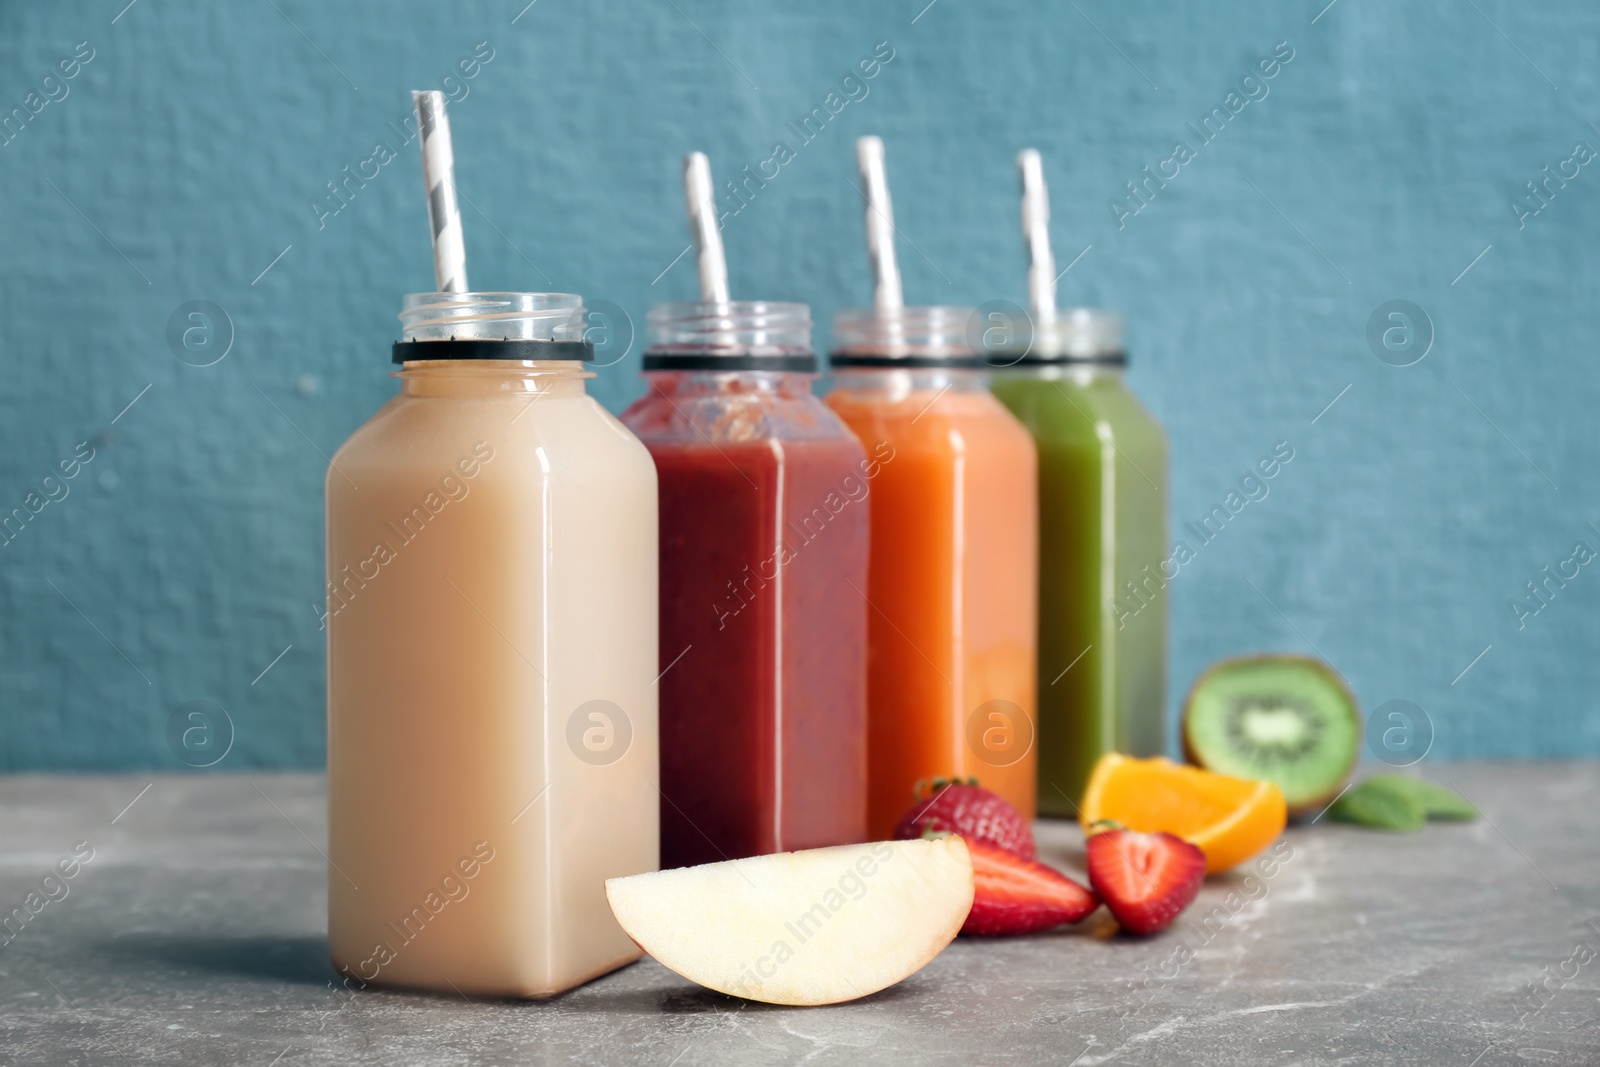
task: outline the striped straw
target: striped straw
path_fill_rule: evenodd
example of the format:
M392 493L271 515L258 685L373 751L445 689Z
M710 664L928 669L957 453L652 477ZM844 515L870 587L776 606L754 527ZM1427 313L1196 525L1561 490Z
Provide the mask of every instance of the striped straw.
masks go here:
M1042 171L1042 162L1038 150L1026 149L1019 153L1017 160L1022 186L1021 225L1029 256L1028 289L1031 309L1037 330L1049 329L1056 321L1056 283L1055 264L1049 238L1049 212L1048 193Z
M468 292L462 225L454 183L452 146L444 93L438 91L413 91L413 98L419 128L424 180L431 222L434 268L438 293Z
M867 202L865 224L869 256L874 278L874 307L881 312L898 312L903 306L902 286L895 253L893 211L886 179L883 141L877 136L866 136L858 139L856 147L859 174Z
M726 262L713 195L711 171L708 158L704 153L694 152L685 156L683 162L684 188L691 232L696 251L702 302L726 303L730 300Z

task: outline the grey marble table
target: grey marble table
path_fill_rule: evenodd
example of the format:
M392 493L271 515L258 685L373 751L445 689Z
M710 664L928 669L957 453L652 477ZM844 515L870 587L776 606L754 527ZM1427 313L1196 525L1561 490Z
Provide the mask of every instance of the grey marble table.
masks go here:
M1212 878L1184 921L1148 940L1120 937L1103 917L1053 934L1001 941L960 940L907 982L854 1004L791 1010L745 1002L693 986L648 959L546 1003L481 1002L460 997L336 990L325 949L324 788L320 775L0 777L0 912L16 907L81 840L94 854L0 950L0 1062L11 1064L393 1064L542 1063L695 1065L703 1063L1068 1064L1425 1064L1600 1063L1600 763L1432 765L1432 777L1453 783L1484 810L1487 820L1396 836L1321 823L1289 830L1281 863L1252 875ZM1044 857L1081 874L1082 837L1068 824L1040 823Z

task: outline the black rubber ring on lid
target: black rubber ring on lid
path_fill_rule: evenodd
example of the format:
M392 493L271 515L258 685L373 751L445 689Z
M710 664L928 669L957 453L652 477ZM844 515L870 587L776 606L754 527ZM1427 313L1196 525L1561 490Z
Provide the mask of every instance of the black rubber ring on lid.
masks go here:
M1033 367L1042 366L1105 366L1126 367L1128 360L1127 354L1123 349L1114 352L1087 356L1065 354L1048 356L1030 352L1014 357L1003 351L992 353L986 365L996 369L1004 369L1021 366ZM1001 359L1010 359L1012 362L995 362Z
M586 341L562 341L515 339L450 339L426 341L396 341L392 347L392 362L399 364L418 361L457 360L543 361L592 361L594 357L593 345Z
M647 350L643 357L643 371L652 371L768 371L778 373L795 373L816 374L818 367L815 355L809 353L802 355L719 355L702 353L654 352Z
M831 366L839 369L856 368L887 369L898 368L919 369L987 370L995 367L982 356L972 355L942 357L936 356L898 356L844 352L833 352L829 357Z

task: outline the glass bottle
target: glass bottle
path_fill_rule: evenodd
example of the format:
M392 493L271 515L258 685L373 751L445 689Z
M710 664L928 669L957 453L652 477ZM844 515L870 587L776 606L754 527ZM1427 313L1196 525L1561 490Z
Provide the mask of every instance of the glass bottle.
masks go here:
M874 463L851 432L810 391L816 369L806 305L738 301L671 303L650 309L644 368L649 391L621 416L655 459L660 485L662 863L670 867L865 840L866 481Z
M872 486L872 524L869 575L869 831L884 838L936 778L975 778L1032 818L1035 806L1035 663L1037 574L1036 469L1034 445L1026 429L987 391L987 367L971 349L964 334L973 309L936 306L842 312L835 321L834 388L825 400L866 445L885 457Z
M1028 354L993 378L991 390L1032 432L1038 450L1040 537L1039 654L1039 811L1073 818L1093 763L1106 751L1149 757L1163 752L1169 574L1163 573L1167 541L1167 442L1161 427L1124 385L1123 320L1111 313L1071 308L1037 338Z
M603 880L657 867L656 473L643 446L587 394L581 297L531 293L427 293L405 297L402 340L392 347L401 389L334 454L326 479L330 949L335 965L354 981L492 996L546 997L629 962L641 953L611 917Z

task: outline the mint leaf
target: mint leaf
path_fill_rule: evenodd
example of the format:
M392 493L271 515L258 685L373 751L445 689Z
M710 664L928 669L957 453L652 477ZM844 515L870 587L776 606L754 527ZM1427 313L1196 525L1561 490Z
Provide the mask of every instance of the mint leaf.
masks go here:
M1393 774L1381 774L1369 778L1363 784L1382 782L1385 787L1410 796L1423 807L1427 817L1431 819L1458 821L1471 821L1479 815L1476 809L1458 793L1422 779Z
M1404 787L1396 788L1392 781L1384 781L1398 777L1386 775L1367 780L1340 796L1328 810L1329 819L1372 828L1393 831L1415 831L1426 822L1427 810L1423 803Z

